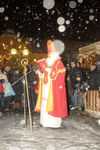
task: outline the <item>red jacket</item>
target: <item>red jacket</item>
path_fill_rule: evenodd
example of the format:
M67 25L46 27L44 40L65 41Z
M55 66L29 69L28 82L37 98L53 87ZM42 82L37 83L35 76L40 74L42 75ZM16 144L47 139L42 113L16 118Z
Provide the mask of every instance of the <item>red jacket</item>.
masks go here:
M1 80L0 83L0 93L3 93L3 86Z

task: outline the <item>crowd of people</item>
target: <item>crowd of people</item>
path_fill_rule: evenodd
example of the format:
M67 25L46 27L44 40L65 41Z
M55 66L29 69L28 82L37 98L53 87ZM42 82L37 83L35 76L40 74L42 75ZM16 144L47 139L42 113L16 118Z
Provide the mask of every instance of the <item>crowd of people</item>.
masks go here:
M28 111L27 104L27 95L26 90L25 79L24 70L23 70L19 67L17 67L13 69L12 72L8 72L4 69L0 69L0 109L1 109L0 111L10 111L21 112L22 110L22 102L23 98L22 95L24 95L25 101L26 111ZM27 66L27 74L28 84L29 98L31 103L32 109L33 110L34 110L36 102L37 96L37 86L38 80L36 75L35 74L35 70L33 66L34 65L31 65Z
M89 68L88 73L86 70L82 68L80 63L74 60L71 60L70 66L69 63L66 68L67 72L66 70L66 84L67 88L68 104L70 108L71 106L71 110L79 108L78 107L79 102L81 106L81 110L84 111L84 106L82 98L83 91L84 93L87 90L100 90L100 58L98 58L96 64L90 64L90 70Z
M40 69L41 68L35 67L35 66L31 64L32 65L27 66L27 71L26 71L28 86L26 86L25 74L25 70L21 71L19 67L12 69L12 73L8 73L5 69L0 69L0 111L22 111L22 95L24 96L25 108L26 113L28 110L27 97L29 96L31 111L35 111L40 112L40 124L45 127L49 127L56 128L61 127L62 119L62 118L67 117L69 112L74 109L76 110L78 109L78 105L79 103L81 107L81 111L84 111L84 104L82 99L82 95L85 90L100 90L100 59L99 57L96 64L90 64L90 70L87 72L82 68L80 63L75 60L71 60L70 62L71 63L64 66L61 60L61 58L59 52L57 52L53 43L50 39L47 43L47 45L48 57L43 60L45 61L42 61L38 62L40 63L40 67L43 67L42 73ZM27 89L28 87L28 91L29 95L27 95ZM47 64L45 66L44 62Z

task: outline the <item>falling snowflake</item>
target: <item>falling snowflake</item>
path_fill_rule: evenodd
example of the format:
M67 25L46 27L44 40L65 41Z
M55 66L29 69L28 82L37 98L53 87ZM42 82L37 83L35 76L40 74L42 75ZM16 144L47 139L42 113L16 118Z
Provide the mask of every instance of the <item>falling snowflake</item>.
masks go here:
M20 32L18 32L17 35L18 39L20 36Z
M38 41L39 41L39 38L35 39Z
M20 30L22 27L23 26L19 26Z
M66 34L62 34L63 38L65 35Z
M16 9L18 10L19 8L17 5Z
M65 50L65 46L63 42L60 40L54 40L53 43L57 52L61 55L64 51Z
M57 20L57 22L59 25L63 25L65 23L65 19L63 17L59 17Z
M94 19L94 15L90 15L89 18L90 21L93 21Z
M55 1L53 0L44 0L43 3L43 7L47 9L52 9L54 7L55 3Z
M29 38L29 40L31 43L33 39L31 38Z
M77 25L80 27L82 27L82 24Z
M17 38L19 39L16 41L21 42L21 39Z
M37 17L34 17L34 20L39 20L39 16L35 16Z
M70 20L66 20L66 23L67 25L70 24Z
M77 12L77 9L75 9L75 12Z
M76 8L77 4L75 1L70 1L69 3L69 7L73 9Z
M58 28L59 33L60 32L64 32L66 29L64 25L60 25Z
M8 5L4 6L7 8L8 8Z
M89 13L94 13L94 10L93 9L89 9Z
M86 20L86 24L89 24L89 22L90 21Z
M80 37L77 38L80 39Z
M28 9L28 13L31 13L30 9L29 11Z
M53 15L55 13L54 9L51 13Z
M98 21L98 19L95 19L95 21Z
M18 26L18 23L16 23L16 26Z
M36 46L37 46L38 49L40 47L40 43L38 42Z
M7 16L3 19L7 21L9 20L9 17Z
M40 16L42 16L41 12L39 15Z
M75 19L72 18L69 20L73 21Z
M78 0L78 3L82 3L84 1L82 0Z
M72 16L74 15L70 15L70 18L74 17Z
M0 13L2 13L6 10L5 9L4 7L0 7Z
M50 36L53 38L54 38L54 35Z
M47 10L46 11L49 15L49 10Z
M16 10L14 10L13 13L16 13Z
M65 14L68 16L70 16L70 13Z

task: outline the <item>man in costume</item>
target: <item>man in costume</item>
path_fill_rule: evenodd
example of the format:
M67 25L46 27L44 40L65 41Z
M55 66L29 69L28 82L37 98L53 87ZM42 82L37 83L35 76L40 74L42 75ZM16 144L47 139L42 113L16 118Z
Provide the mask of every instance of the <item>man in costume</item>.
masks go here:
M53 43L50 39L47 43L48 56L45 60L47 65L46 67L43 63L44 66L43 66L45 70L43 73L38 72L39 76L39 86L38 97L36 106L35 110L38 112L40 112L40 124L45 127L57 128L61 127L62 119L63 118L67 116L67 103L66 96L65 79L65 69L63 63L62 64L61 59L59 56L59 52L57 52Z

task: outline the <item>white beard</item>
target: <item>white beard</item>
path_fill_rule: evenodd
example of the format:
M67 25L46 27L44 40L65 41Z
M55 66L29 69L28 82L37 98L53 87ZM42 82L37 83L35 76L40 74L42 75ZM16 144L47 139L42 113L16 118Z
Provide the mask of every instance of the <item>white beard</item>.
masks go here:
M58 59L60 58L58 53L56 53L52 55L46 59L46 62L49 67L51 67L54 62Z

